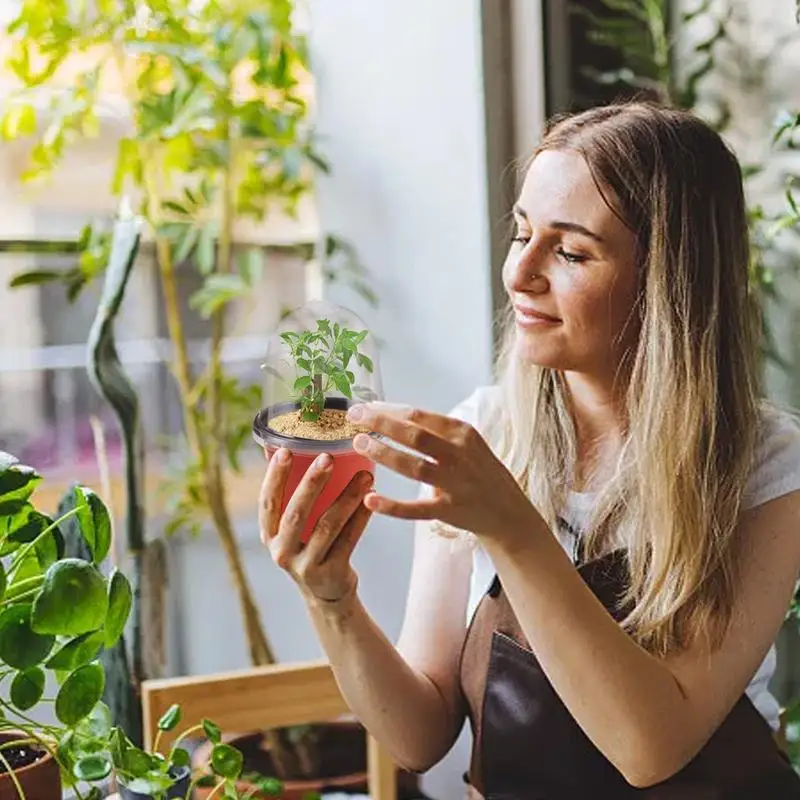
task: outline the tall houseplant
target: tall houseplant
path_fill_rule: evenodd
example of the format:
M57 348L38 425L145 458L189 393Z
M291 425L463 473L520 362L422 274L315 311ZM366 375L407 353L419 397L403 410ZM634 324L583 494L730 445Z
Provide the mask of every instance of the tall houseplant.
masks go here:
M261 268L261 250L253 246L237 257L234 248L240 223L261 221L275 209L293 213L312 188L315 169L327 169L314 143L304 82L308 75L306 42L292 27L292 0L102 0L92 4L25 0L18 15L6 29L14 44L8 65L19 81L19 90L8 99L0 126L6 138L33 138L28 179L41 179L57 166L71 143L96 134L103 88L110 81L124 95L130 118L130 133L120 140L112 187L115 194L131 193L155 247L165 316L172 348L172 367L182 410L185 460L171 492L173 517L167 530L199 530L201 522L210 521L224 552L239 603L251 664L264 665L275 661L244 569L231 518L226 479L229 469L238 469L240 452L250 441L253 412L260 404L260 386L245 384L224 370L221 355L223 340L230 328L227 307L256 287ZM60 280L72 298L103 269L105 233L94 229L86 234L78 267L64 272L35 271L15 277L14 285ZM196 269L203 284L188 302L208 322L211 348L201 371L192 370L178 283L179 270ZM374 300L350 247L328 235L318 247L301 249L301 256L318 259L325 275L346 276L367 299ZM83 67L66 89L53 88L60 72L79 56ZM43 113L36 96L52 97ZM286 756L297 748L276 748Z

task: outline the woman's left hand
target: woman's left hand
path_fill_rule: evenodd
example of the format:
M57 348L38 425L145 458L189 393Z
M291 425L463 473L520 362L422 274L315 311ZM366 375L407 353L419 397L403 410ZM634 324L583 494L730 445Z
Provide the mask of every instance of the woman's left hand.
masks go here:
M505 536L507 532L517 531L537 512L512 475L473 426L460 420L410 407L380 402L374 402L352 407L347 415L352 421L427 457L401 451L367 434L359 434L352 443L357 452L404 476L432 486L434 490L431 498L412 501L399 501L373 493L368 494L363 501L365 506L376 513L407 519L437 519L458 528L489 538Z

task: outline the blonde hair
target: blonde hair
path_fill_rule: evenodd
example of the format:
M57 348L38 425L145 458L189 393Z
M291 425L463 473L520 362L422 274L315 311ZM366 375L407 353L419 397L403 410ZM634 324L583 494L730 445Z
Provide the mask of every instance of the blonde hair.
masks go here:
M734 532L757 440L759 401L758 316L748 281L749 244L740 166L718 135L693 115L644 102L602 107L554 120L535 154L550 149L581 153L608 205L635 234L640 275L638 296L632 312L640 329L638 340L625 354L619 376L626 402L627 430L613 477L602 487L584 540L587 559L622 544L626 549L631 581L621 605L628 611L622 625L649 651L662 655L701 636L717 646L730 622L737 560ZM484 434L551 526L555 526L572 482L577 456L576 436L563 373L520 360L515 354L513 318L507 313L496 378L500 394Z

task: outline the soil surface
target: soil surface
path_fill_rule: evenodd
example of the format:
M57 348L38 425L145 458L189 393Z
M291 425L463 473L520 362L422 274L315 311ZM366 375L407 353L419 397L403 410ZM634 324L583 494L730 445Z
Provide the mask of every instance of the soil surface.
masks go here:
M307 439L329 441L335 440L350 439L362 432L369 432L366 427L357 425L347 420L345 411L334 409L327 409L322 411L318 420L312 421L303 420L298 410L277 416L269 421L269 427L278 433L288 436Z
M13 771L27 766L41 759L46 755L46 751L32 747L28 744L14 746L3 748L3 756L10 765ZM4 773L7 771L5 765L0 762L0 773Z

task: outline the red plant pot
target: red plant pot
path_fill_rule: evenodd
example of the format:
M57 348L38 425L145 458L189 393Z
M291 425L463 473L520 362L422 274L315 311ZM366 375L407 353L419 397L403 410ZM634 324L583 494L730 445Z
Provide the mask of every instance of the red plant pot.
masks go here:
M306 472L320 454L327 453L333 458L332 475L314 504L301 537L302 543L306 543L320 517L338 497L356 474L365 471L374 475L375 467L374 462L353 450L352 439L334 440L316 440L282 435L269 428L268 420L297 407L289 402L262 410L255 419L253 427L254 438L263 448L268 461L281 447L292 451L292 463L282 502L282 514ZM346 410L350 404L343 398L328 398L325 403L328 409Z
M333 459L332 474L313 506L306 525L301 535L301 541L304 543L308 541L319 518L332 504L358 472L367 471L374 474L374 462L352 450L348 452L330 453ZM292 452L292 463L282 502L281 512L283 512L306 472L319 454L310 454L306 452ZM279 448L272 446L265 446L265 454L268 461ZM323 441L318 453L328 452Z

